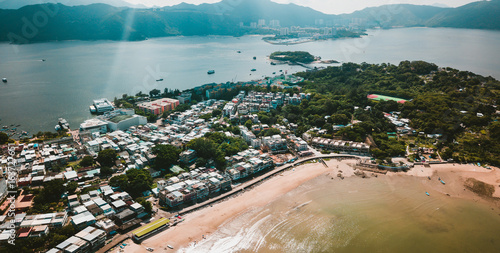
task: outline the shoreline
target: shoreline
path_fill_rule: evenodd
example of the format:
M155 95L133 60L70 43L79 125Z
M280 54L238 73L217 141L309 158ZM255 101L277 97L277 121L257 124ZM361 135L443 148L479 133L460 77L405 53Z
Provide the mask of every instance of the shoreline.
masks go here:
M355 159L345 160L332 159L326 162L327 168L321 163L306 163L285 171L241 193L218 202L212 205L190 213L183 217L185 221L174 227L169 228L147 239L140 244L135 244L129 238L125 243L129 244L126 249L135 252L147 252L146 247L154 248L156 252L167 252L166 244L172 245L176 251L193 246L195 241L199 242L243 214L276 201L280 197L304 184L321 176L337 178L337 173L341 170L344 177L351 177L355 175L355 170L351 165L355 164ZM385 175L377 175L377 177L385 177L392 181L398 181L398 177L418 177L432 196L436 194L483 203L493 208L500 208L500 191L495 191L500 184L500 171L497 167L490 170L478 166L454 164L438 164L430 167L416 166L407 172L389 172ZM472 178L494 186L495 190L492 197L486 197L480 196L464 187L464 183L467 178ZM445 185L438 181L438 177L442 178L446 183ZM364 172L369 177L373 177L372 172ZM118 252L117 248L108 252ZM426 177L431 176L431 181Z

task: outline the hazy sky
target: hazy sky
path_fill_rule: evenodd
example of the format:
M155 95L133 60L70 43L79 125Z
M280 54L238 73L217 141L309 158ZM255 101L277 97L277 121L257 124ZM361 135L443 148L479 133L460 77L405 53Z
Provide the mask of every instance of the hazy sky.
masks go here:
M404 3L424 5L431 5L438 4L441 6L457 7L477 0L271 0L280 3L293 3L304 6L307 6L320 11L331 14L335 14L348 13L368 7L377 6L388 4ZM168 6L177 4L183 2L191 3L194 4L219 2L221 0L125 0L125 1L136 4L143 4L147 6ZM242 0L232 0L233 3L237 3Z

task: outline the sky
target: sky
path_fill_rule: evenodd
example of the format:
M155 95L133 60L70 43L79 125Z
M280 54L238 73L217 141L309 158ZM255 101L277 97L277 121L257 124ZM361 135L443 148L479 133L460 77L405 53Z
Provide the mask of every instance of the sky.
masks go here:
M434 5L444 7L444 6L453 7L458 7L478 0L271 0L278 3L293 3L299 5L310 7L316 10L329 14L336 14L349 13L369 7L378 6L388 4L394 4L401 3L423 5ZM149 7L154 6L169 6L178 4L184 2L194 4L209 3L220 2L220 0L124 0L134 4L142 4ZM230 0L234 3L237 3L241 0Z

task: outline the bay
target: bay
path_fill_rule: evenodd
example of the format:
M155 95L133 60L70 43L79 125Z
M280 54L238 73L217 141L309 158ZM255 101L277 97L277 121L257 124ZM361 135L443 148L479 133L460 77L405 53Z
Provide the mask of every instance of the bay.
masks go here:
M263 78L281 70L291 73L305 70L301 66L270 65L267 56L276 51L289 51L302 50L325 59L332 59L344 62L392 63L396 64L404 60L423 60L488 76L500 78L500 32L496 31L438 28L405 28L388 30L370 30L364 38L331 40L293 45L271 45L261 40L262 36L226 37L213 36L201 37L180 37L162 38L136 42L94 41L71 41L18 45L0 44L0 77L8 77L8 83L0 85L0 125L21 124L18 129L35 133L39 131L52 131L59 117L66 118L74 130L86 119L91 118L88 108L93 99L105 97L111 100L124 94L135 94L140 91L147 92L153 89L186 89L213 82L246 81ZM207 70L215 70L215 75L207 75ZM165 79L159 83L156 79Z

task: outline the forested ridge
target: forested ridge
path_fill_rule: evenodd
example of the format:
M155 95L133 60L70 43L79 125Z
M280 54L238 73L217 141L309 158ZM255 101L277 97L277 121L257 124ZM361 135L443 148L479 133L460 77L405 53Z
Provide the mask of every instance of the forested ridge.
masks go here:
M415 143L420 137L413 137L396 140L387 138L387 132L395 132L395 127L384 118L383 112L401 111L401 117L410 119L410 126L419 133L443 135L434 144L435 148L440 151L443 159L453 158L457 161L470 162L489 162L493 164L500 164L500 144L500 125L497 112L497 99L500 95L500 82L491 77L485 77L466 71L461 71L450 68L440 68L434 64L421 61L403 61L399 65L385 64L362 64L346 63L339 67L330 67L324 70L296 74L307 79L302 85L302 92L312 93L312 100L303 102L300 106L287 106L283 108L283 115L291 122L299 124L299 132L314 126L329 130L330 124L344 124L355 120L362 122L330 134L354 141L362 141L371 134L378 146L372 149L374 156L381 158L385 156L402 155L408 142ZM367 95L373 93L403 98L409 100L403 104L392 101L375 101L367 99Z

